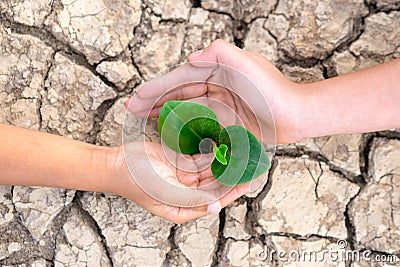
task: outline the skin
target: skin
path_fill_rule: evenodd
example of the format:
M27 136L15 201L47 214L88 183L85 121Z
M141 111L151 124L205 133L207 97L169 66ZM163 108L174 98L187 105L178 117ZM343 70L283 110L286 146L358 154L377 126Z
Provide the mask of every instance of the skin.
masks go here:
M158 201L145 193L133 180L126 165L122 147L101 147L54 135L19 128L7 125L0 124L0 140L2 140L0 158L0 184L4 185L37 186L55 187L90 191L107 192L119 195L131 200L150 212L175 223L181 223L212 213L218 213L222 206L225 206L248 191L248 185L235 188L218 201L209 206L205 205L193 208L186 208L167 205ZM175 169L163 156L162 149L159 144L147 143L148 156L156 168L163 170L162 174L165 179L183 186L197 186L208 182L212 177L210 171L205 171L193 173L186 173ZM137 150L134 156L138 161L142 160L142 151ZM139 147L137 143L130 143L131 148Z
M271 129L271 124L275 123L276 131L276 142L281 144L297 142L305 138L316 137L335 134L345 134L370 132L400 127L400 84L398 78L400 74L400 58L371 68L309 84L297 84L286 79L280 71L261 55L253 52L242 50L222 40L217 40L203 50L193 53L189 58L189 62L194 65L201 66L198 62L213 62L228 65L238 70L254 82L261 92L269 106L275 121L266 121L260 126ZM257 125L254 117L260 110L255 106L253 114L244 103L234 95L221 88L207 84L201 84L194 86L181 86L174 90L167 91L185 80L175 76L194 77L196 73L187 73L188 69L184 69L185 72L179 73L179 69L160 78L155 79L140 86L136 95L129 104L129 110L140 116L150 111L150 115L156 117L163 103L172 99L190 99L200 97L207 97L219 100L231 106L237 114L245 120L244 125L252 132L256 132ZM235 80L231 79L231 87L236 88ZM208 67L204 66L195 71L200 72Z
M201 51L196 52L189 57L189 62L197 67L195 72L179 76L179 70L141 85L136 96L127 103L128 109L138 116L150 115L156 117L163 103L168 100L177 99L190 99L202 96L222 101L232 108L243 120L244 125L260 138L259 128L270 129L275 125L277 134L265 138L274 138L276 143L293 143L304 138L335 134L359 133L400 127L400 84L397 80L400 75L400 63L399 59L362 71L310 84L301 85L289 81L265 58L258 54L240 49L221 40L217 40ZM248 191L251 185L236 186L226 196L211 204L193 208L186 208L167 205L160 202L145 193L131 177L125 161L122 147L99 147L62 137L0 124L1 151L0 156L0 184L7 185L46 186L113 193L128 198L152 213L176 223L182 223L211 213L215 213ZM252 110L239 97L220 87L202 84L183 86L169 92L170 85L181 83L180 77L197 76L202 77L207 76L207 67L199 62L211 62L222 63L239 70L255 83L268 103L274 119L267 118L255 119L263 115L261 107L256 107ZM180 171L170 165L163 155L161 146L157 144L147 143L148 156L156 168L162 169L161 176L183 186L195 187L208 182L213 179L207 170L190 173ZM144 151L138 150L133 156L140 162ZM233 87L241 85L235 85L233 78ZM133 148L138 144L132 143Z

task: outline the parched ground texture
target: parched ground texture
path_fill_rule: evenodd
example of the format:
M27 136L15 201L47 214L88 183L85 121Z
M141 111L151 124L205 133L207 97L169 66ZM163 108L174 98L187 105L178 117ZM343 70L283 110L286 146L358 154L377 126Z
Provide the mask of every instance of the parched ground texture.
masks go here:
M298 82L312 82L355 71L400 57L400 0L320 0L232 0L210 1L168 0L92 0L1 0L0 8L0 122L61 135L86 142L112 146L120 144L125 102L135 86L159 72L184 61L189 54L220 37L245 49L261 53L273 62L289 78ZM280 260L275 253L271 259L259 252L302 250L322 251L330 248L338 250L337 242L347 242L346 250L371 251L370 255L390 259L400 254L400 131L395 130L359 135L341 135L312 139L286 146L278 146L268 180L262 191L244 196L216 215L212 215L181 225L174 225L148 213L130 201L114 195L49 188L19 187L0 187L0 266L388 266L397 264L364 260L326 260L322 262L293 262Z

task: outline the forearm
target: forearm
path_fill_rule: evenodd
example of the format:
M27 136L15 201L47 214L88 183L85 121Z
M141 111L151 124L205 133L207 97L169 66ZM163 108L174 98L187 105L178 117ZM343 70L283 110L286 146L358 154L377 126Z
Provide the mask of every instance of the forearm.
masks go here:
M303 138L321 136L335 134L341 134L358 133L376 131L400 127L400 59L398 59L372 68L310 84L303 85L302 102L300 109L301 118L299 124Z
M0 184L7 185L45 186L96 191L105 191L108 183L108 176L111 177L109 165L108 161L111 157L110 149L99 147L59 136L22 129L16 127L0 124Z

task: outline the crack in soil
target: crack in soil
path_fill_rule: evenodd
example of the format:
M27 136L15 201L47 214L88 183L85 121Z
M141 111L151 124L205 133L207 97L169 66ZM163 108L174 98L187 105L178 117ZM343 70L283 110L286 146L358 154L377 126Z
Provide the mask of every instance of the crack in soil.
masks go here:
M115 266L113 259L111 255L113 254L110 248L107 243L107 241L100 227L95 219L91 216L89 212L84 209L80 199L82 197L83 191L77 191L74 199L72 203L74 203L78 209L88 226L92 228L93 231L99 235L104 250L106 254L106 256L112 266Z
M226 218L227 216L226 212L226 208L224 208L220 211L219 216L219 225L217 243L213 257L211 267L217 267L223 260L223 254L227 239L223 235L226 222Z
M353 183L358 184L359 178L356 174L348 170L338 166L331 162L327 157L320 153L309 149L305 147L301 146L297 146L296 148L277 148L275 152L275 156L287 157L292 158L300 158L306 155L312 160L325 163L328 166L329 170L335 173Z
M55 56L58 53L55 50L51 56L51 59L48 64L46 72L43 78L43 90L45 93L49 90L48 89L46 85L46 82L49 77L49 74L54 62ZM43 98L43 94L41 93L39 94L38 103L38 109L37 107L39 119L38 121L39 123L39 130L43 130L43 124L42 126L43 121L42 114L41 109L42 111Z
M95 143L101 129L101 125L107 112L111 107L122 95L118 91L115 85L104 76L96 71L96 67L103 62L109 60L115 60L119 56L102 59L98 64L90 64L84 54L78 51L69 44L59 40L49 31L43 27L30 26L16 22L4 14L0 14L0 22L10 28L13 32L38 38L55 51L52 56L53 61L56 53L61 53L69 58L75 63L88 69L116 92L119 96L103 102L96 111L93 130L89 135L94 137L89 141ZM352 220L350 212L351 205L366 185L369 179L369 156L374 138L379 137L389 139L400 140L400 132L383 131L364 135L360 150L360 169L361 175L357 175L330 162L324 155L304 148L288 149L277 149L276 155L294 158L300 158L305 155L318 162L324 162L332 172L336 173L359 186L361 190L348 201L344 214L347 233L347 239L351 249L355 249L356 242L356 226ZM364 5L368 7L369 11L367 15L355 18L352 31L323 60L311 58L300 60L291 58L286 55L278 60L277 65L287 64L304 68L310 68L318 65L322 66L323 78L330 78L338 75L330 60L336 52L348 51L350 46L361 37L364 31L366 17L381 12L389 13L400 10L400 2L396 2L394 6L378 8L376 1L364 1ZM250 241L271 245L268 241L270 236L281 236L288 237L301 241L312 241L318 239L325 239L335 243L338 238L312 234L304 236L291 233L282 232L260 233L256 231L259 227L257 220L260 203L268 193L272 185L272 175L278 163L274 160L268 175L268 180L262 191L255 198L243 197L247 207L245 229L251 236ZM99 235L108 259L113 266L112 252L109 247L100 227L91 215L84 209L76 194L71 204L67 205L54 220L52 225L60 231L71 208L76 207L92 228ZM202 8L209 12L227 16L233 21L233 28L232 35L236 46L242 48L252 22L262 17L253 18L249 23L236 19L231 13L210 9L204 9L201 5L202 0L191 0L192 8ZM219 223L218 237L211 266L217 266L224 261L224 250L228 239L223 234L226 222L226 210L222 209L219 215ZM166 255L164 264L168 263L174 250L177 250L190 262L175 243L176 225L171 227L168 239L171 245L171 249ZM134 29L134 37L140 36L146 36L139 27L145 19L147 24L146 9L150 10L150 15L158 16L152 10L142 4L142 15L140 23ZM12 203L16 220L33 239L32 235L22 222L20 215L15 208L15 202ZM143 81L143 75L134 58L133 52L130 60ZM145 43L139 41L134 44L129 44L128 49L133 51ZM39 118L39 125L42 129L41 106L41 98L38 102ZM51 60L44 78L45 83L47 79L53 62ZM181 23L187 20L161 20L160 23L167 22ZM388 256L397 254L370 250L374 253ZM54 265L54 252L52 259L44 258L49 265ZM12 257L0 260L0 264L6 264L6 260ZM277 1L275 8L270 13L274 13L280 1ZM267 30L279 45L275 36ZM54 11L53 5L48 16ZM278 264L276 257L273 263ZM59 4L58 0L52 4ZM80 196L83 192L77 192ZM54 237L55 241L58 233Z
M29 26L15 21L4 13L0 15L0 23L11 29L12 32L23 35L27 35L38 39L48 46L59 52L71 60L78 65L82 66L86 68L90 71L96 76L101 79L103 83L110 87L116 92L118 91L115 85L111 82L103 75L96 71L97 64L90 64L84 54L78 51L69 44L63 42L59 40L49 31L43 27Z
M170 243L171 247L170 249L165 256L165 259L163 263L163 266L168 267L166 266L171 266L171 261L173 260L174 256L178 255L184 258L189 264L189 266L192 266L192 263L180 249L178 245L176 244L175 240L176 232L179 226L180 225L173 225L170 230L170 234L168 237L168 242Z
M106 115L107 115L107 111L122 97L117 96L112 99L110 99L103 101L101 105L97 108L95 114L94 113L93 127L90 133L89 133L87 142L89 143L96 144L98 139L98 135L99 135L101 131L101 127Z

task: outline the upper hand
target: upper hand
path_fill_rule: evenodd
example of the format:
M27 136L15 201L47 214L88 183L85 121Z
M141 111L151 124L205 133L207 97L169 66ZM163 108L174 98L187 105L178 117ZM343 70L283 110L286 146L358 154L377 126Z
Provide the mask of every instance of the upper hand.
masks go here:
M208 103L215 111L219 120L223 122L235 124L234 120L240 119L246 128L265 141L271 144L296 142L302 138L298 125L301 103L301 92L298 85L285 78L279 70L264 57L258 54L240 49L222 40L216 40L203 50L193 53L189 58L190 64L186 64L163 76L154 79L141 85L138 89L137 94L127 104L127 108L137 116L147 116L156 117L164 103L169 100L183 100L201 97L218 101L229 106L237 116L234 118L223 111L219 111L218 105L213 106L213 102Z

